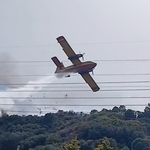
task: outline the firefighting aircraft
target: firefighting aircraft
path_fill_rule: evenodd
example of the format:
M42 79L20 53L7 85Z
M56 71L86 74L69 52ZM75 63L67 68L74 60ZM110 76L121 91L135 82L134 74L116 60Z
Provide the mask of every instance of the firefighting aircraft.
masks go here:
M93 72L94 67L95 68L97 64L91 61L81 62L79 58L82 57L82 59L84 54L75 54L75 53L67 41L63 36L61 36L57 38L58 43L62 46L62 48L68 57L68 58L73 64L73 65L66 67L64 66L62 62L60 62L56 56L51 58L53 62L54 62L57 67L55 73L55 74L59 76L60 75L67 75L64 77L70 77L70 74L73 73L78 73L82 76L85 81L90 87L93 91L94 92L99 91L97 90L101 90L100 89L89 73L90 72L94 73Z

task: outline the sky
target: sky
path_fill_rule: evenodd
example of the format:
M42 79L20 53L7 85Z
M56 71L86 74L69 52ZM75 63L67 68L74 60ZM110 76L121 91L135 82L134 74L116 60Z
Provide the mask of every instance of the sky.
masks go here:
M60 61L63 61L65 66L71 65L61 47L55 39L60 36L64 36L76 53L85 53L84 57L85 61L94 61L98 64L94 70L94 76L92 76L96 82L133 81L150 81L150 75L141 76L135 75L118 76L114 75L109 75L101 76L96 74L141 74L150 73L149 69L150 61L109 61L112 60L121 60L150 59L150 32L149 28L150 24L150 8L149 10L150 0L129 0L123 1L113 0L95 0L91 1L83 0L70 1L66 0L61 1L57 0L54 1L50 0L28 0L24 1L16 0L0 0L0 61L5 63L0 63L0 84L7 83L11 84L11 86L1 86L2 90L9 88L19 88L18 91L22 90L24 92L5 92L5 96L12 97L7 102L2 99L1 103L13 104L14 103L13 107L8 105L15 113L21 114L21 111L31 112L36 111L39 113L39 108L31 106L25 107L24 103L31 104L31 102L28 98L32 96L32 104L53 104L57 106L50 106L46 108L42 107L42 111L55 111L59 109L68 110L83 111L88 112L93 109L99 109L104 107L99 105L110 105L145 104L149 103L149 98L131 98L123 99L122 97L150 97L149 91L108 91L111 89L129 89L129 86L139 86L135 89L143 88L140 86L150 86L148 83L142 84L98 84L102 90L94 94L86 84L80 85L75 85L71 84L67 86L62 84L58 86L51 84L49 86L43 87L39 85L42 90L61 90L58 92L48 92L36 91L32 92L28 90L25 96L27 99L14 99L15 96L21 97L26 89L22 88L32 82L39 83L41 79L47 82L46 75L49 75L49 79L48 83L58 83L62 82L67 83L73 82L84 83L83 79L77 74L70 77L71 78L58 79L53 75L56 68L55 64L51 61L51 57L56 56L58 57ZM85 97L90 97L121 97L117 99L89 99L79 99L79 97ZM40 99L33 99L36 97L57 98L58 96L63 99L52 100ZM142 107L129 107L138 110L143 110L144 106ZM113 88L107 86L128 86L125 88L118 87ZM12 61L26 61L26 63L21 62L11 63L6 63ZM85 104L88 105L98 105L96 106L80 106ZM48 61L46 62L33 62L28 61ZM4 92L0 92L1 96L3 98ZM37 75L35 76L23 76L25 75ZM98 61L100 60L110 60L108 61ZM38 87L33 87L35 91ZM19 106L14 105L19 102ZM69 104L73 106L65 106L65 105ZM18 75L16 76L7 76L9 75ZM80 92L76 91L80 89L82 90ZM65 96L67 93L67 100ZM69 90L75 90L70 92ZM58 105L64 104L64 106Z

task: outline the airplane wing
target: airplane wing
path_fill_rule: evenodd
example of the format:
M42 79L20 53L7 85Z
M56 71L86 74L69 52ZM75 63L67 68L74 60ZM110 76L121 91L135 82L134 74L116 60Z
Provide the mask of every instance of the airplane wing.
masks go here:
M84 74L86 73L82 74L80 74L88 85L90 86L93 91L94 92L98 91L100 89L94 80L89 73Z
M71 59L70 59L73 64L76 65L83 63L78 59L80 58L77 58L75 53L67 41L63 36L61 36L57 38L58 43L61 45L64 51L68 57L69 58L73 58Z

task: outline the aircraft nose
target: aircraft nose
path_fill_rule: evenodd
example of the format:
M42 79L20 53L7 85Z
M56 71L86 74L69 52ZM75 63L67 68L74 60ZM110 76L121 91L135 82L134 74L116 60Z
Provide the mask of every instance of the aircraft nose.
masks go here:
M94 67L98 66L97 65L97 63L94 63Z

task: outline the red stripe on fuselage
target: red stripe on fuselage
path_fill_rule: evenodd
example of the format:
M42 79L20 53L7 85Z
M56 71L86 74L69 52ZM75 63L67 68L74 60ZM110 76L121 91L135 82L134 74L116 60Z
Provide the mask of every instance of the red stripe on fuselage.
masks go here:
M58 73L64 73L62 72L71 73L75 73L79 72L80 73L84 72L88 71L86 72L92 71L93 67L94 69L97 64L93 62L85 62L79 65L73 66L75 65L69 66L59 71Z

